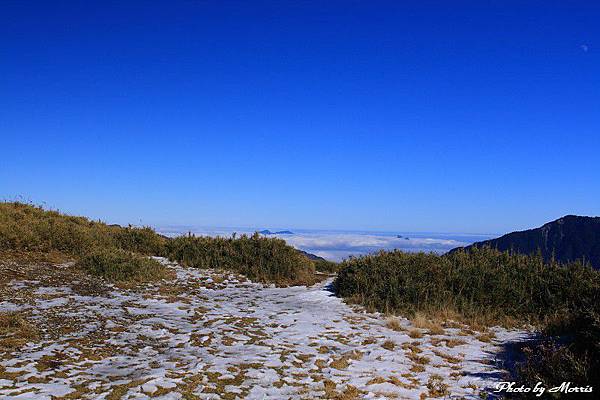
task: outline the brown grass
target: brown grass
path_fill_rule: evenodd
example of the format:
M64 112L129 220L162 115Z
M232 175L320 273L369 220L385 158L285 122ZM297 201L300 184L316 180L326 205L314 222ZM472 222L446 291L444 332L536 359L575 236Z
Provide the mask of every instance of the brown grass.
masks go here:
M417 328L427 330L429 335L442 335L445 333L444 329L440 323L436 321L432 320L428 318L422 312L417 312L412 320L413 325Z
M461 362L462 361L460 358L447 354L435 349L433 349L433 353L439 357L452 364L457 364Z
M411 372L416 373L424 372L425 371L425 367L421 364L413 364L411 368L410 369Z
M412 329L408 332L408 336L414 339L422 338L423 337L423 333L420 330L416 329Z
M363 353L355 350L350 352L346 353L339 357L335 359L330 363L330 367L340 370L346 369L349 365L351 360L359 360L363 358Z
M0 347L9 348L14 348L19 347L28 342L37 339L39 336L39 332L36 327L29 322L24 316L17 312L13 312L9 313L0 313Z
M430 363L430 359L428 357L424 356L419 356L418 354L414 353L408 353L407 356L412 362L416 364L425 365Z
M415 342L410 342L412 343L406 342L402 344L402 349L411 351L413 353L417 354L422 352L422 351L418 346L421 344L417 341Z
M448 396L450 393L448 390L448 385L443 382L443 378L439 375L433 374L429 379L427 384L428 392L428 396L436 398Z
M388 317L386 320L386 326L390 329L394 330L395 331L404 331L405 329L401 324L399 318L395 317Z
M383 348L387 350L392 351L395 349L396 345L396 344L394 341L390 340L386 340L382 345Z
M490 343L496 336L492 331L488 331L484 333L479 335L476 337L479 341L487 343Z

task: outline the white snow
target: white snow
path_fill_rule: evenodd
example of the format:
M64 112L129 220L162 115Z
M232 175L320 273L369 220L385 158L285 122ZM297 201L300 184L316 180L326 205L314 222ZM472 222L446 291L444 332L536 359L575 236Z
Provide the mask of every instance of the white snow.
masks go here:
M35 309L64 316L74 322L77 329L59 337L32 343L7 358L0 358L0 397L48 399L78 390L80 398L103 398L117 389L133 398L147 398L151 394L161 393L164 399L181 398L186 392L202 399L219 398L225 393L247 399L280 398L321 398L325 396L325 382L340 393L352 386L360 391L359 397L377 399L393 397L416 399L428 391L427 384L433 376L439 376L453 398L478 398L480 390L493 386L500 378L502 370L493 363L502 343L523 339L531 335L525 331L493 328L496 338L490 343L481 342L472 334L466 335L457 328L446 328L443 335L425 335L418 339L410 338L406 331L394 331L386 327L384 317L346 304L326 289L329 281L310 287L275 288L252 283L221 271L191 269L169 264L176 272L178 280L162 285L151 285L143 290L122 290L112 286L107 296L80 296L66 287L48 287L32 281L11 282L21 288L30 286L49 297L36 299ZM419 349L417 356L428 358L423 371L411 370L415 364L408 343ZM2 311L18 310L18 305L3 300L0 304ZM456 339L465 342L449 348L442 339ZM387 341L393 341L397 347L390 351L381 346ZM47 358L58 362L47 368L39 368ZM401 325L411 330L410 321L402 319ZM15 376L8 379L1 373L3 369Z

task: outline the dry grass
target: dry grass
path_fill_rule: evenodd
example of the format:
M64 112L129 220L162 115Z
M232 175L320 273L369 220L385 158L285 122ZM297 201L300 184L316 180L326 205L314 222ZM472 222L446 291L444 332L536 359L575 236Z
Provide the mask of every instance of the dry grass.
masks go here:
M412 352L407 354L407 358L409 358L412 362L416 364L425 365L430 363L430 358L429 358L425 356L420 356L417 354Z
M12 312L10 313L0 313L0 348L10 349L19 347L26 343L36 339L39 337L39 333L36 327L29 322L24 316L17 312Z
M363 347L364 346L376 343L377 341L377 339L373 337L369 337L365 339L364 339L362 343Z
M402 349L410 351L413 353L417 354L422 352L422 351L419 347L420 344L417 340L416 342L410 342L412 343L406 342L402 344Z
M367 382L367 385L371 385L376 384L386 383L387 381L387 379L382 377L377 377L373 378Z
M490 343L496 336L493 332L489 331L479 335L476 337L479 341L487 343Z
M405 329L401 324L399 318L395 317L388 317L386 320L386 326L390 329L394 330L395 331L404 331Z
M423 333L420 330L416 329L412 329L408 332L408 336L414 339L422 338L423 337Z
M347 369L352 359L353 360L361 360L363 356L363 353L359 351L353 350L353 351L346 353L339 357L335 359L330 363L330 367L341 370Z
M345 389L336 397L336 400L353 400L359 398L361 391L354 386L350 385L347 385Z
M436 398L449 396L450 392L448 390L448 385L443 382L443 377L433 374L429 379L427 384L428 392L428 396Z
M463 360L459 358L448 354L447 354L435 349L433 349L433 353L437 356L443 359L449 363L452 364L457 364L461 362Z
M383 348L387 350L392 351L395 349L396 345L396 344L394 341L390 340L386 340L382 345Z
M445 334L444 328L442 326L439 322L432 320L428 318L421 312L417 312L412 320L413 325L417 328L427 330L429 335L441 335Z
M424 365L420 364L413 364L410 369L411 372L416 373L420 373L425 371L425 369Z
M461 339L457 339L453 338L449 339L445 338L433 338L432 337L431 342L433 346L439 346L440 344L444 344L448 347L450 348L454 348L454 347L466 344L467 342Z
M447 339L446 341L445 339L446 346L450 348L453 348L457 346L465 345L467 342L463 340L459 339Z

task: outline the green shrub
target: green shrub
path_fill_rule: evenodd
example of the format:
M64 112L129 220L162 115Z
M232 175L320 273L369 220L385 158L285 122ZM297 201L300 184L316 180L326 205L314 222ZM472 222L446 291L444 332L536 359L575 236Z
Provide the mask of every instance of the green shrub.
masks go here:
M315 266L316 271L329 274L337 273L339 271L340 265L338 263L326 260L318 259L316 260L312 260Z
M170 239L160 235L150 228L124 227L92 221L86 218L69 216L58 212L45 210L41 207L15 202L0 203L0 252L7 251L35 252L46 253L55 251L76 259L83 258L80 264L88 266L88 271L96 271L112 280L121 279L115 267L123 268L122 276L129 276L133 269L147 263L145 259L129 253L166 256L188 266L204 268L229 268L246 275L251 280L285 285L310 284L314 282L314 263L280 239L262 237L258 235L235 238L218 238L186 236ZM125 264L126 259L134 263L130 269ZM90 255L90 249L97 249Z
M131 225L125 228L119 227L114 227L114 234L113 232L117 247L134 252L149 255L163 255L165 250L165 246L168 239L158 234L151 227L132 227Z
M126 251L118 249L95 249L80 259L76 265L90 274L101 277L112 282L142 282L153 281L167 277L167 271L165 267L157 261L151 258Z
M314 266L312 262L293 248L287 245L284 240L276 238L268 238L255 234L251 236L243 235L237 238L183 236L172 239L166 244L166 253L170 259L187 266L199 268L228 268L245 275L253 281L276 283L280 285L287 285L310 284L314 283Z
M416 312L428 313L450 309L469 320L475 319L491 321L513 320L525 323L542 323L549 318L554 318L558 315L567 315L569 311L594 302L600 292L600 274L589 267L576 263L562 265L555 263L545 264L541 256L518 255L486 248L466 252L462 251L442 256L420 253L387 252L350 259L343 262L334 286L338 295L382 312L412 314Z
M338 295L371 308L390 313L444 315L449 310L465 320L483 322L488 324L512 321L519 323L532 323L543 329L542 338L525 349L525 361L516 366L518 384L533 388L540 381L547 387L555 387L565 382L572 382L574 386L600 386L600 300L600 272L579 263L564 265L551 262L546 264L540 255L529 256L483 248L440 256L433 254L409 254L395 251L351 259L343 262L334 286ZM557 393L557 398L562 398L563 393ZM545 397L551 398L551 394L546 392Z

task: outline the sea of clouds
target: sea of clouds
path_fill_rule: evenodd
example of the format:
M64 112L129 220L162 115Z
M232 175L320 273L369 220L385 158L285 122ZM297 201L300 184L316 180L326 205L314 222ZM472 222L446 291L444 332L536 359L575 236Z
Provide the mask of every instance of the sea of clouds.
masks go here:
M383 250L390 250L397 249L409 252L433 252L441 254L454 248L468 245L474 242L489 239L491 235L395 232L331 231L303 230L292 230L294 234L267 235L283 239L291 246L333 261L340 261L351 256L358 256L377 252ZM234 228L212 228L188 226L166 226L157 228L158 232L170 236L192 233L198 235L230 237L234 232L238 234L250 234L262 229Z

